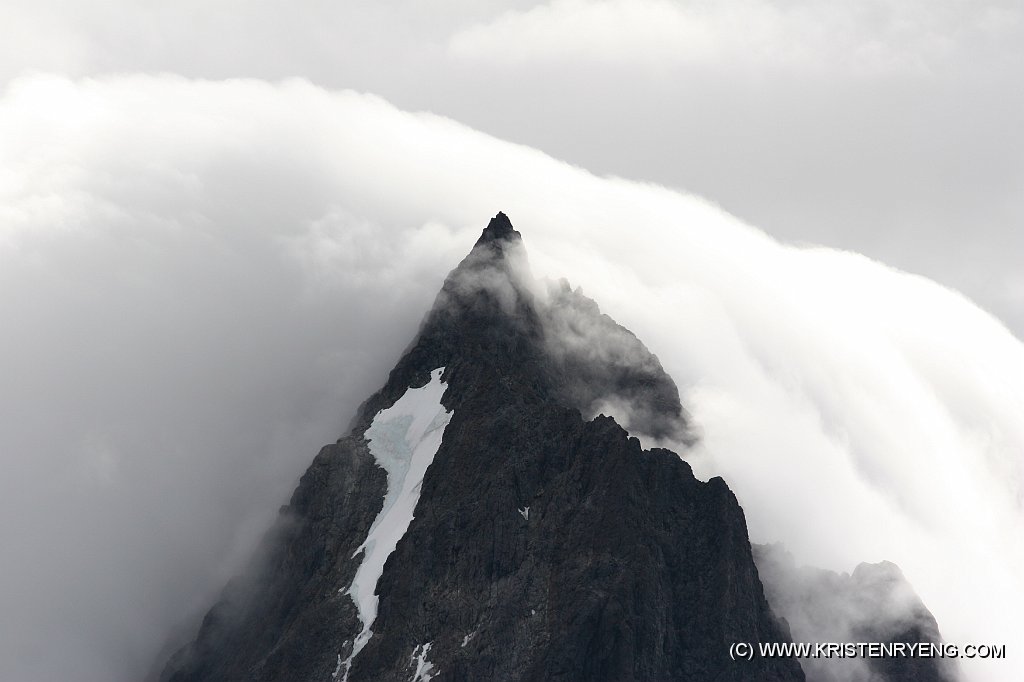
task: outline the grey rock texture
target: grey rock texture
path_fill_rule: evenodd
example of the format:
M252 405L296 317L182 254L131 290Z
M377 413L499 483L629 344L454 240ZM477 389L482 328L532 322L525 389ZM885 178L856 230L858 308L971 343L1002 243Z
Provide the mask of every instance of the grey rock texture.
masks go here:
M431 679L448 681L513 680L615 681L646 680L784 681L805 679L796 659L730 660L731 642L789 641L788 629L770 611L755 567L742 510L722 479L701 482L674 452L644 448L611 417L589 414L603 404L627 404L635 427L656 436L686 434L686 420L675 385L643 344L600 312L595 304L565 285L541 301L526 266L519 235L502 213L492 220L467 258L450 274L418 334L381 389L362 405L347 436L322 450L304 476L249 574L234 581L205 619L195 639L171 658L160 678L166 682L303 681L340 679L339 661L347 657L361 625L348 589L361 558L353 556L381 508L387 480L369 451L363 434L377 413L395 403L408 388L426 385L431 370L445 366L443 405L454 413L423 483L413 521L387 561L377 587L379 605L371 639L353 661L348 680L414 680L419 662L429 657Z
M895 564L883 561L875 564L861 563L849 574L796 565L791 555L779 544L753 546L754 556L769 602L775 613L787 620L796 642L942 643L937 622ZM919 657L885 657L861 659L808 659L800 660L810 682L955 682L960 679L960 671L955 659Z

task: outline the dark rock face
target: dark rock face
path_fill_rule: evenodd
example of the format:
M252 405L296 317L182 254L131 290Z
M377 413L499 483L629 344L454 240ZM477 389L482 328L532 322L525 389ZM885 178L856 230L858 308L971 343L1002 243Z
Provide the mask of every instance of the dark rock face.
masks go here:
M339 596L337 584L352 582L358 563L350 558L365 536L380 509L387 479L359 438L348 437L322 449L301 480L288 506L282 509L278 524L264 539L264 554L254 562L255 570L230 582L218 604L205 616L197 640L171 657L160 680L297 680L330 679L322 674L324 652L339 648L339 634L359 629L357 611L349 598Z
M647 434L685 434L686 424L676 387L650 352L579 293L563 287L541 302L525 267L519 235L501 213L487 227L471 253L448 277L417 337L380 390L362 405L348 436L321 451L299 484L252 573L234 582L206 618L194 642L172 657L160 679L170 682L360 680L657 680L776 681L805 679L796 659L729 660L731 642L789 642L789 631L770 612L754 563L742 510L722 479L699 482L685 462L667 449L646 450L610 417L584 418L596 406L618 402L639 406L632 414ZM422 484L413 520L385 564L376 589L379 600L371 637L347 667L343 666L363 625L349 589L364 554L357 552L381 509L388 482L363 436L375 417L411 389L425 385L440 366L447 386L442 401L452 416ZM599 372L600 361L611 362L610 371Z
M609 411L632 433L679 442L692 442L675 384L669 380L658 359L628 330L600 311L596 303L583 295L581 290L572 290L566 280L549 287L547 299L539 309L545 332L545 349L556 378L562 399L569 405L578 406L586 419Z
M775 613L787 620L795 641L814 642L941 643L937 622L894 563L859 564L850 575L809 567L797 567L791 555L780 545L753 545L755 561L769 601ZM801 659L809 682L954 682L961 677L955 660L931 657L886 657L858 659Z

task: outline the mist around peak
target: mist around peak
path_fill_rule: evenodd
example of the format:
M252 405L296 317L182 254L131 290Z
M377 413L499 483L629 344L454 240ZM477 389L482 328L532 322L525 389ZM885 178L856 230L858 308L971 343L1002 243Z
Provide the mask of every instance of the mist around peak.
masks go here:
M695 440L675 384L656 357L634 334L602 312L598 304L564 279L535 278L529 263L529 234L525 238L500 211L484 230L471 251L448 276L428 319L437 315L449 315L451 325L458 325L467 309L495 306L526 336L535 339L546 360L545 372L550 373L564 403L579 410L587 420L602 414L614 417L626 430L650 445L691 446Z

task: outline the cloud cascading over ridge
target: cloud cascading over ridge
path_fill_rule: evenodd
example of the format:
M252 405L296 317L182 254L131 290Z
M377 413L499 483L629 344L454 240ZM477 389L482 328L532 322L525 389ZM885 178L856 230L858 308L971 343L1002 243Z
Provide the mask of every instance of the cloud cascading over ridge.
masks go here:
M170 76L127 76L77 81L42 75L17 79L0 100L0 357L0 406L8 417L0 437L5 475L0 481L0 678L31 682L64 678L83 682L139 679L172 628L201 609L244 560L320 444L338 436L357 403L379 384L411 336L446 273L464 254L489 216L503 209L523 234L535 272L577 284L653 350L676 381L703 439L687 457L704 477L722 473L741 501L754 541L784 541L800 560L848 572L858 561L894 560L933 610L949 642L1016 643L1024 631L1016 615L1024 611L1024 345L999 323L955 292L851 253L784 246L705 201L657 186L595 176L531 149L502 142L435 115L406 113L373 96L327 91L303 81L196 81ZM969 665L971 679L1000 680L1024 674L1014 659Z

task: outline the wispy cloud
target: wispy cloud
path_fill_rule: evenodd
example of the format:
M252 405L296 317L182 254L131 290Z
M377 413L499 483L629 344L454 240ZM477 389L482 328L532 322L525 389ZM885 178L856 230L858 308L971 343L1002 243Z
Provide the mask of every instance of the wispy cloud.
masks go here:
M842 70L855 72L926 71L940 65L945 56L965 42L999 36L1016 27L1022 17L1012 8L991 7L979 14L962 3L945 3L937 12L934 3L896 3L879 0L870 3L812 2L778 3L765 0L729 0L725 2L678 2L670 0L555 0L526 9L512 9L455 33L448 46L455 56L502 64L581 62L621 68L633 65L662 68L692 64L761 69Z

